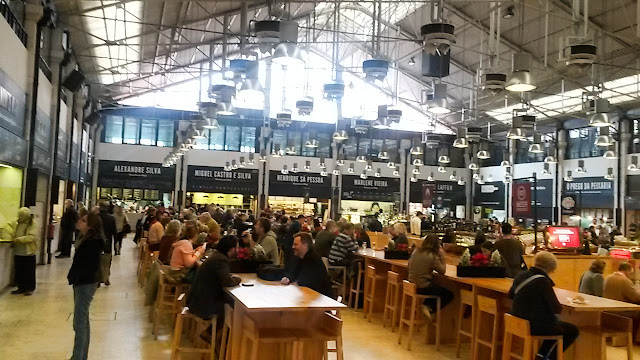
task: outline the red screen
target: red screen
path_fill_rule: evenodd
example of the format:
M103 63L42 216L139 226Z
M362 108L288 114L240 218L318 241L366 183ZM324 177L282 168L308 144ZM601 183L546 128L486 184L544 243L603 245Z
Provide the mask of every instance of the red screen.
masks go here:
M555 248L578 248L581 246L580 237L580 229L577 227L547 227L547 231L549 236L549 243L550 247Z

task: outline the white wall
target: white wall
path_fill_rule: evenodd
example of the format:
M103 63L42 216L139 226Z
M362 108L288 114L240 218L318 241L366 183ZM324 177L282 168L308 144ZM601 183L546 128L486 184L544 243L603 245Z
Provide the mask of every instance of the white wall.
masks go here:
M165 158L172 150L173 148L138 145L114 144L104 143L100 142L97 150L96 159L101 160L128 161L135 162L162 163Z
M1 41L0 62L0 67L26 92L30 86L28 79L28 69L34 64L28 64L28 55L27 50L15 34L15 33L7 23L4 17L0 16L0 37Z

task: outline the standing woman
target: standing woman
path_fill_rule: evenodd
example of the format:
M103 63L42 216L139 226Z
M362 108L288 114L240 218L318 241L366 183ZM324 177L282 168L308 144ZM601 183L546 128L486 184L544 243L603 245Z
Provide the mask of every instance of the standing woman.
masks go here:
M100 258L106 244L102 234L102 222L99 215L80 210L79 219L76 225L81 234L78 243L71 268L67 276L69 284L73 286L74 296L74 311L73 326L75 333L74 347L71 360L87 360L90 336L89 309L94 295L101 280L100 267Z
M15 294L24 294L26 297L32 295L36 285L36 252L38 248L37 231L37 227L35 222L29 209L25 207L18 210L18 218L4 225L4 232L0 232L0 241L5 242L12 242L12 246L14 250L14 258L15 280L17 288L10 293Z
M128 220L126 216L123 211L122 205L117 205L114 209L114 213L113 215L115 219L116 225L116 231L114 243L114 251L115 255L120 255L121 251L123 237L125 236L124 229L125 225L128 224Z

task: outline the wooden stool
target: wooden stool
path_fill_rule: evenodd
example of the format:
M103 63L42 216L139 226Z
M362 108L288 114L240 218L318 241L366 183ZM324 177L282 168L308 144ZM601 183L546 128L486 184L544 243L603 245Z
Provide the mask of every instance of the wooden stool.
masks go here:
M342 282L338 281L332 279L332 287L341 290L337 293L343 298L346 298L347 294L346 295L347 289L347 266L341 265L331 265L327 257L322 257L323 262L328 272L333 270L342 273Z
M363 307L364 317L369 319L370 323L371 322L373 311L373 306L375 294L376 286L376 281L385 279L383 275L377 275L374 265L369 265L366 270L365 274L366 280L365 278L364 300Z
M628 360L633 360L633 323L632 319L618 315L603 312L601 315L601 329L600 327L602 354L602 360L606 360L606 339L609 337L626 337L627 341L627 356Z
M247 350L249 348L248 341L251 341L251 353L250 360L258 360L258 353L259 343L279 343L283 346L286 354L284 359L295 359L293 354L298 354L296 341L298 340L295 329L277 328L261 328L250 318L246 315L243 319L243 325L242 338L240 348L240 360L246 360Z
M205 355L209 355L209 360L214 360L215 356L216 323L218 319L214 316L211 320L206 320L202 319L197 316L190 313L188 308L186 306L178 315L176 321L174 332L174 336L171 353L171 360L179 360L179 353L199 353ZM196 333L194 338L199 341L194 341L194 345L192 347L180 346L182 335L184 331L183 326L187 318L196 324ZM211 344L206 344L206 342L199 337L201 333L209 327L211 325L212 331ZM207 345L207 347L202 346L198 347L198 344Z
M314 331L312 338L312 340L319 340L323 341L324 355L324 360L329 360L329 352L335 352L338 360L344 360L343 350L342 331L343 321L339 318L331 314L327 314L323 319L323 323L319 330ZM330 341L334 341L337 346L333 349L329 349L327 343Z
M490 348L491 351L490 360L494 360L496 358L498 343L498 331L499 333L498 324L499 317L498 308L498 302L496 299L480 295L477 295L476 299L478 308L477 309L477 318L475 322L475 327L472 353L477 355L480 345ZM489 341L480 338L479 334L484 333L488 333L487 329L491 329L491 340ZM484 314L493 316L492 324L486 324L482 321L486 316L483 317Z
M224 306L225 317L224 318L224 323L222 333L220 352L219 356L219 360L226 360L230 359L231 352L228 349L228 345L231 340L231 334L233 327L233 309L230 305L226 304Z
M352 308L357 309L359 305L360 294L364 295L364 291L361 287L364 280L365 271L364 270L364 262L360 261L359 260L358 265L357 279L352 279L351 283L351 287L349 291L348 302L347 304L350 308L355 294L355 301Z
M417 288L415 284L405 280L403 282L403 291L401 299L401 309L400 314L398 344L402 344L402 337L404 325L408 326L408 333L407 350L411 350L411 345L414 326L424 323L415 317L418 312L418 301L423 301L428 298L435 299L437 303L436 308L436 315L435 325L432 319L431 323L436 327L436 350L439 350L440 341L441 305L440 298L437 296L421 295L417 294ZM425 343L428 339L429 335L429 324L425 322L426 326ZM410 306L406 307L407 300L411 300ZM407 315L407 309L409 310L409 314Z
M502 360L509 360L512 358L516 358L522 360L533 360L535 357L539 348L538 344L542 341L547 340L552 340L557 341L557 360L563 360L563 340L562 336L532 336L531 334L529 321L514 316L510 314L506 313L504 319L504 325L505 329L504 333L503 350ZM523 353L522 355L513 353L512 348L513 340L513 336L522 338L524 342Z
M460 358L461 338L462 336L466 336L471 340L472 346L472 353L471 357L473 360L473 344L475 325L474 321L475 317L474 311L471 312L471 325L469 331L463 330L462 325L466 306L471 306L473 309L474 303L474 299L472 291L461 289L460 292L460 307L458 321L458 327L456 345L456 357Z
M389 321L392 331L395 331L398 316L400 309L400 301L401 287L402 285L400 277L398 273L392 271L388 271L387 276L387 285L385 299L385 305L383 317L383 326L385 326Z
M178 307L180 295L185 292L184 289L187 289L188 284L175 284L168 282L166 273L171 269L170 267L164 264L160 270L160 276L157 297L154 305L152 334L154 335L154 339L157 340L157 335L160 318L163 314L167 314L171 315L171 321L174 322L174 317L181 309Z

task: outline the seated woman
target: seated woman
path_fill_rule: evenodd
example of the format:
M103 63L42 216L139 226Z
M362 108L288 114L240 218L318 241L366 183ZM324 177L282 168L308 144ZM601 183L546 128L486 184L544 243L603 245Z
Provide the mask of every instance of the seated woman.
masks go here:
M193 247L193 243L197 241L198 231L195 226L191 225L187 226L185 231L186 239L180 240L174 244L170 262L171 269L189 269L195 265L205 251L205 247L201 246L194 250Z
M396 245L403 244L409 245L408 244L407 233L407 229L405 225L402 223L396 223L391 227L390 232L391 236L392 234L392 239L395 243Z
M434 283L433 276L434 271L440 274L444 275L446 270L445 255L443 248L440 245L437 235L431 233L425 237L420 246L413 251L408 264L409 281L416 284L418 294L423 295L434 295L439 297L443 308L452 301L454 296L452 292L445 288ZM423 311L428 318L436 309L436 303L435 299L425 299L423 307Z
M164 264L169 264L170 260L170 257L174 243L177 242L180 235L181 229L181 224L179 220L171 220L167 225L164 236L161 238L159 246L159 252L158 259Z
M455 231L453 227L448 227L445 229L445 233L442 239L442 243L455 243L456 241L456 236Z
M603 274L606 264L603 260L597 259L592 262L592 263L589 269L582 276L579 286L579 292L582 293L603 297L604 282Z
M370 239L362 224L357 224L355 225L356 233L355 231L356 237L356 241L360 247L364 247L365 243L367 248L371 248L371 244Z
M476 233L474 244L470 248L469 246L470 255L473 256L478 253L482 253L482 246L486 241L486 237L483 231L481 230Z

